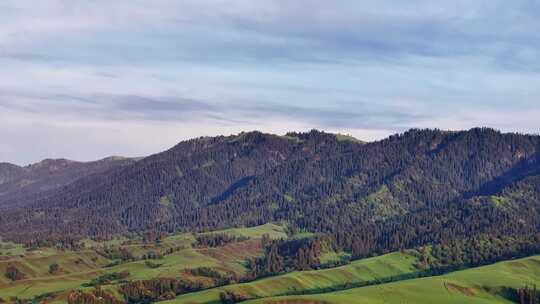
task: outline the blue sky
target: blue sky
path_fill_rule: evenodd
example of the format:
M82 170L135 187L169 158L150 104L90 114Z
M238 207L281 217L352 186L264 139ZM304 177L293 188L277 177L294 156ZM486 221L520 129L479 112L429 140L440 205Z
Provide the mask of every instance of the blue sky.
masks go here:
M275 133L319 129L350 134L365 140L373 140L414 127L465 129L477 126L489 126L505 131L539 133L540 126L540 1L436 1L381 1L265 0L103 1L6 0L0 3L0 130L4 145L0 152L0 161L26 164L50 157L64 157L79 160L90 160L112 155L139 156L161 151L183 139L204 135L230 134L253 129Z

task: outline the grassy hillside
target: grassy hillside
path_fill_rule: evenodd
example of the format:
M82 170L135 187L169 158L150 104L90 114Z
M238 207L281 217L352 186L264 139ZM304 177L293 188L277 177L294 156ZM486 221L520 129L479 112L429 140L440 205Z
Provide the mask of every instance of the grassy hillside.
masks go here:
M245 302L250 304L293 303L355 303L362 304L367 303L371 304L384 303L464 303L479 304L488 303L513 303L505 297L504 287L520 288L526 285L540 284L540 256L535 256L518 260L501 262L496 264L455 272L443 276L423 278L352 289L343 291L312 295L281 297L268 298Z
M288 238L284 227L276 224L270 223L250 228L234 228L204 233L203 234L224 233L230 235L241 237L256 238L261 238L264 234L268 234L272 239Z
M377 257L355 261L348 265L335 268L314 271L294 272L278 276L263 279L248 283L232 285L224 287L184 295L179 297L175 300L166 303L219 303L219 295L221 291L229 290L253 298L265 297L288 294L292 292L305 291L317 292L317 290L323 290L346 284L351 284L389 277L417 271L417 269L413 266L418 259L411 255L403 253L393 253Z
M178 234L167 236L157 244L146 244L136 241L121 245L128 240L124 238L105 242L85 241L85 249L78 251L64 251L48 248L31 251L26 250L19 245L4 243L5 248L0 258L0 297L7 299L15 296L24 299L29 299L46 293L55 292L61 293L65 291L81 288L83 284L102 275L112 273L129 272L128 280L140 280L156 278L169 278L180 277L186 269L201 267L211 267L215 269L242 274L246 271L245 266L245 259L261 255L260 237L267 233L272 238L286 238L285 227L273 224L264 225L250 228L239 228L213 232L225 233L230 235L250 237L248 241L228 244L218 248L193 248L192 244L196 241L194 235L190 233ZM152 261L161 266L154 268L150 267L142 260L121 263L115 266L105 267L114 261L101 256L97 251L107 246L121 246L129 250L134 256L139 257L151 251L164 253L171 248L177 249L173 253L164 255L162 259ZM12 282L3 275L9 265L13 265L23 272L26 278L23 280ZM49 266L53 263L58 263L62 271L54 275L49 273Z
M220 304L220 293L227 291L251 300L245 303L510 303L503 292L506 287L519 288L527 285L540 284L540 256L517 260L451 273L443 276L404 280L399 282L359 287L382 281L401 279L418 274L419 252L411 250L355 261L341 267L309 271L297 271L240 284L235 284L184 294L163 304L195 303ZM258 227L233 229L211 232L246 237L250 239L225 244L218 247L206 247L194 246L198 235L187 233L168 236L155 243L145 243L138 239L122 239L103 242L86 242L84 249L76 251L65 251L49 248L30 250L9 243L0 259L0 297L7 301L13 298L30 299L48 293L56 294L49 303L65 303L70 290L87 289L85 285L95 279L108 274L129 273L125 280L132 281L160 278L186 278L198 280L206 289L216 285L211 278L192 274L189 269L207 267L222 273L233 273L241 276L246 273L246 259L263 255L260 238L266 233L275 239L288 237L283 226L268 224ZM119 246L134 254L137 260L120 262L103 254L103 249ZM9 265L15 266L24 273L26 279L11 281L3 275ZM118 295L120 279L104 283L103 288ZM160 252L164 258L149 260L139 259L149 252ZM49 273L49 265L57 262L62 270L53 274ZM339 254L326 251L328 258L337 258Z

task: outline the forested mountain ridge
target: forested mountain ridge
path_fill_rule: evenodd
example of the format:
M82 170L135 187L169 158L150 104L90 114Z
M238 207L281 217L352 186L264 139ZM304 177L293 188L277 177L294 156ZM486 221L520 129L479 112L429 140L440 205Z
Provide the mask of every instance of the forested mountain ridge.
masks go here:
M23 168L13 164L9 163L0 163L0 185L11 181L18 176L22 175L24 171L24 169Z
M136 159L125 158L121 157L111 157L100 160L89 162L80 162L63 159L46 159L40 162L23 167L8 163L0 163L0 208L4 208L22 206L35 201L44 196L85 176L103 173L113 168L130 165L136 161Z
M158 230L166 232L204 230L246 225L250 226L275 221L286 221L294 228L330 234L342 248L360 256L459 238L473 238L477 236L535 236L540 226L540 136L503 133L490 129L477 128L466 131L412 130L376 142L364 143L317 131L279 136L253 132L238 135L200 138L183 142L167 151L150 156L135 163L98 174L86 176L23 208L12 208L0 214L0 234L17 241L47 240L64 236L106 238L119 233Z

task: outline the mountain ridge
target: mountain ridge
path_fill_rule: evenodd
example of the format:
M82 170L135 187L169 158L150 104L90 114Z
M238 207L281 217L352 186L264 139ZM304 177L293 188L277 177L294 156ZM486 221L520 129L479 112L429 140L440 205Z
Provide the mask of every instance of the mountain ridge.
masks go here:
M475 128L465 131L446 131L427 129L413 129L378 141L365 143L352 140L338 140L336 135L315 130L304 133L289 133L285 136L248 132L230 136L204 137L184 141L163 152L155 154L129 165L113 169L103 174L85 176L24 208L13 208L0 217L0 233L15 240L31 242L37 239L53 239L68 235L73 238L109 238L114 235L155 230L164 232L185 231L201 231L237 226L253 226L275 221L287 221L292 228L332 234L342 246L360 256L440 241L447 238L485 234L512 235L536 233L540 204L538 183L540 136L501 132L487 128Z
M95 161L83 162L70 160L62 158L56 159L45 159L39 162L24 166L20 166L8 163L4 163L0 164L0 208L5 208L12 205L16 206L24 205L29 201L37 200L37 196L45 195L49 192L67 185L82 177L89 175L103 173L108 170L120 166L124 166L132 163L138 159L118 157L109 157Z

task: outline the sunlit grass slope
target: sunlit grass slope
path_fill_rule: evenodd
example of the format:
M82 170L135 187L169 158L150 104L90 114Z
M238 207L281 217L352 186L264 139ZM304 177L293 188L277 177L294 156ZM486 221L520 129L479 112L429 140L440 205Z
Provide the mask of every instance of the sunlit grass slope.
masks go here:
M492 303L513 303L503 296L504 287L519 288L527 285L540 284L540 255L519 260L502 262L495 264L456 272L441 276L416 279L352 289L322 294L267 298L245 302L252 304L320 303L356 303L360 304L395 303L439 303L443 304L458 303L483 304Z
M289 294L293 292L306 291L315 292L318 290L326 289L344 285L370 281L375 279L379 279L418 271L414 266L417 258L412 255L397 252L377 257L354 261L349 265L328 269L312 271L295 272L263 279L248 283L227 286L190 294L183 295L167 303L219 303L219 294L223 291L228 290L254 298L267 297L271 296Z
M86 249L79 251L63 251L49 248L32 251L27 250L18 245L3 243L5 247L11 249L4 249L0 261L0 297L7 299L13 297L28 299L50 292L60 292L81 288L82 285L103 274L128 271L129 275L128 280L140 280L164 277L171 278L180 277L183 271L190 268L207 267L239 274L245 273L245 259L262 254L262 250L259 239L266 233L273 239L286 238L285 227L273 224L265 224L258 227L229 229L210 233L226 233L232 235L250 237L247 241L229 244L218 248L193 248L192 245L195 241L195 235L191 233L185 233L168 236L158 244L149 244L135 243L121 246L129 249L132 254L139 257L151 251L165 252L170 248L179 249L154 262L162 265L156 268L148 267L143 260L123 263L110 267L105 267L113 261L105 258L97 253L96 249L106 246L119 246L128 239L124 238L103 242L84 240ZM14 265L25 274L26 279L12 282L3 275L9 265ZM49 267L53 262L60 265L62 271L57 274L49 274Z

